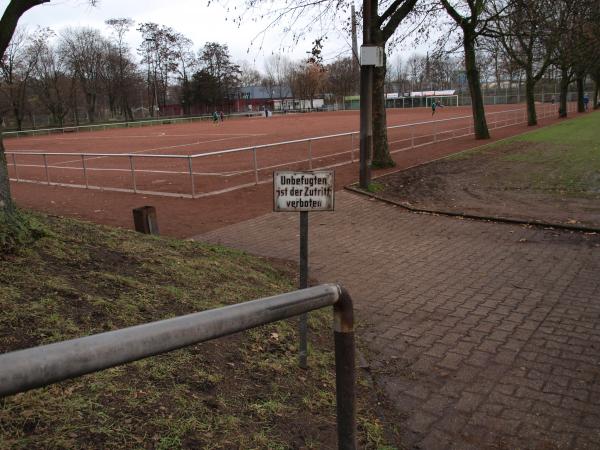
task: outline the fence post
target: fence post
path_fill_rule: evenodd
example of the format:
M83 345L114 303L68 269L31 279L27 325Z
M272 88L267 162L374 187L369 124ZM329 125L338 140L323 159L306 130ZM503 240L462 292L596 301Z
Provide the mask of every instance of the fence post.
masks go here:
M86 189L90 188L89 187L88 179L87 170L85 159L85 155L83 154L81 154L82 164L85 182Z
M135 172L133 157L133 155L129 155L130 167L132 178L133 189L134 193L137 193L137 188Z
M258 171L257 158L257 150L255 146L253 149L253 165L255 177L255 185L258 185L259 181Z
M160 235L159 230L156 211L155 207L151 206L144 206L137 208L133 209L134 227L136 231L142 233L147 234Z
M47 161L47 155L45 154L43 154L44 163L46 176L46 180L48 185L50 184L49 173L49 171Z
M336 399L337 417L338 449L353 450L357 449L356 434L356 416L355 393L356 376L355 371L355 350L354 327L352 299L344 288L340 287L341 294L339 299L334 305L334 332L336 375Z
M193 171L192 158L190 154L188 157L188 165L190 177L192 198L196 197L195 196L195 183Z
M310 138L308 141L308 150L309 164L309 168L311 171L313 167L312 162L312 141Z
M17 182L19 182L20 181L19 177L18 172L16 161L16 157L14 152L12 155L13 165Z
M351 133L351 162L354 163L354 135L355 134Z

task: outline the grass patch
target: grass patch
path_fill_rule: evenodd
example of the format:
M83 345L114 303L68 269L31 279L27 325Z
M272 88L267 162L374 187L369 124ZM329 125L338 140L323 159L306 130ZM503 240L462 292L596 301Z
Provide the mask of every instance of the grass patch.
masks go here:
M385 185L383 183L377 182L370 182L368 186L367 191L371 193L377 193L382 191L385 189Z
M509 184L540 191L553 191L570 195L592 195L600 193L600 114L594 113L537 130L505 140L450 156L445 160L452 161L466 160L475 157L497 157L500 161L519 164L524 171L515 166L515 172L506 180Z
M162 449L299 448L333 448L335 440L335 395L330 310L310 314L312 344L309 358L310 370L298 369L296 321L284 321L225 338L6 398L0 400L0 449L64 448L153 448ZM119 328L294 290L295 285L293 269L274 266L267 261L223 247L143 235L71 220L33 215L43 233L39 239L16 254L0 254L0 353ZM376 448L382 445L382 425L371 405L370 392L361 388L359 407L361 448Z
M531 184L534 189L557 191L569 194L596 194L600 192L600 114L595 113L549 127L543 128L531 133L514 138L513 142L532 144L530 149L502 156L503 161L529 164L543 167L543 170L531 171Z

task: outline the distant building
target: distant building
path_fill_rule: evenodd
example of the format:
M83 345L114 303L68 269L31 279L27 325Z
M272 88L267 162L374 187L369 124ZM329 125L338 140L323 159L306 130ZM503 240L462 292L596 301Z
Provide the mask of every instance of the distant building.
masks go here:
M227 113L240 113L262 111L266 109L273 111L282 111L320 109L324 107L324 98L306 99L297 99L293 98L291 90L288 86L276 86L269 90L265 86L259 85L241 87L237 88L223 104L215 106L203 104L193 104L189 106L189 113L192 115L211 114L213 110L224 111ZM176 116L183 115L183 105L172 103L161 108L161 115L166 116Z
M238 93L238 98L235 109L239 112L262 110L266 108L276 111L289 110L300 110L319 109L324 107L324 98L316 98L311 101L310 99L299 99L293 97L291 89L287 86L275 86L270 90L263 86L249 86L239 88Z

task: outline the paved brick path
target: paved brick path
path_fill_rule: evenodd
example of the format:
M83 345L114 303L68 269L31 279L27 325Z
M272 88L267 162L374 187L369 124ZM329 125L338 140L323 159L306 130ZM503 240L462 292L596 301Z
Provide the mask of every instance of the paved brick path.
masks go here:
M361 339L368 348L373 375L402 415L403 447L428 449L599 449L600 444L600 236L414 214L346 192L337 193L336 213L313 213L310 217L310 246L311 276L323 282L339 281L349 288L357 304ZM289 259L297 259L298 215L279 212L211 232L198 238L240 248L256 254Z

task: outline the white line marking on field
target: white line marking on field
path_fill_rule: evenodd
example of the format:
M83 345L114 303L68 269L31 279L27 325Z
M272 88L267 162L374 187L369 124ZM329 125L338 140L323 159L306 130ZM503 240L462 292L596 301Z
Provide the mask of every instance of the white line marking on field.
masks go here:
M237 136L225 138L199 141L201 140L192 143L180 144L150 148L137 151L127 152L130 154L139 154L162 150L169 150L203 144L242 138L255 136L253 135L241 135ZM55 165L62 165L81 162L81 157L71 160L59 162L55 163ZM100 156L87 158L85 162L98 159L110 158L110 156ZM48 153L49 157L52 153ZM116 157L119 154L115 154ZM77 154L76 152L73 153Z
M267 135L267 133L200 133L178 134L167 134L165 131L160 133L152 133L144 135L123 135L101 136L87 136L83 139L80 137L56 137L49 140L54 141L69 141L92 140L130 139L146 139L150 138L163 137L167 138L172 137L189 137L212 136L225 136L254 137ZM28 138L28 140L35 141L49 141L48 136L38 138L34 137Z

